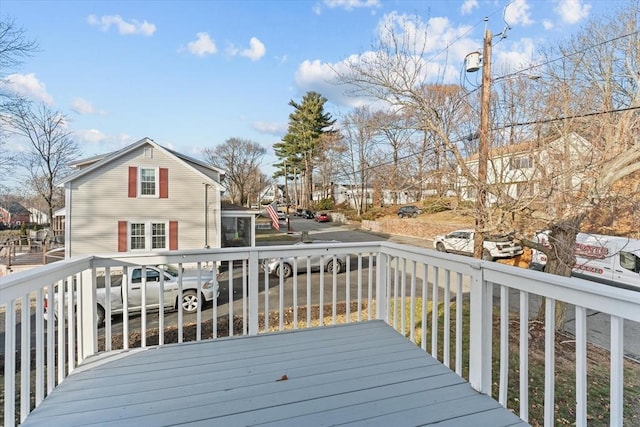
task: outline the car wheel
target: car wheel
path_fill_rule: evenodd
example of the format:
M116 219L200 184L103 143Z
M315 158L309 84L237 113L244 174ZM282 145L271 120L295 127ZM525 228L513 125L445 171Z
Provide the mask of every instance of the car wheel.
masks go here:
M327 264L326 267L326 271L329 273L333 274L335 268L336 273L341 273L343 268L342 263L340 260L336 260L334 265L334 260L330 260Z
M288 264L283 262L282 266L278 266L276 269L276 276L279 277L287 278L291 276L292 276L292 267Z
M181 304L183 310L189 313L196 312L198 308L199 303L197 293L195 290L188 290L183 292Z
M492 257L490 252L488 249L484 249L482 253L482 259L488 261L493 261L493 257Z
M105 310L102 306L98 304L97 306L96 313L96 321L98 326L104 324L105 320Z
M436 246L436 250L442 252L446 252L446 249L443 243L439 242L438 242Z
M402 214L398 214L399 218L403 218L405 216Z

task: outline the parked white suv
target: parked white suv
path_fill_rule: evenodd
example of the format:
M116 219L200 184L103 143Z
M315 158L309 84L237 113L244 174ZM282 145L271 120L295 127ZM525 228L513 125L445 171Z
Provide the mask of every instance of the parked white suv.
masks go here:
M438 235L434 240L434 246L438 251L473 256L474 248L474 238L475 234L474 230L457 230L445 235ZM485 235L483 247L482 259L491 261L500 258L511 258L523 253L523 249L519 244L515 243L510 235Z

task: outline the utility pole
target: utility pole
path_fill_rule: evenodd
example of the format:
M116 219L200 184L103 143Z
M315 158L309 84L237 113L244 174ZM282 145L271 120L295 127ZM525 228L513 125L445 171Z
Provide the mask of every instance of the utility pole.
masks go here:
M474 258L482 258L484 236L484 232L487 222L487 213L486 209L487 193L487 168L490 142L489 137L489 114L491 90L491 54L492 32L487 28L485 28L482 61L482 85L480 111L479 145L478 148L478 185L476 201L476 217L474 247Z
M288 185L287 164L285 160L284 165L284 172L285 194L286 215L287 231L289 235L291 232L290 216L289 211L289 194Z

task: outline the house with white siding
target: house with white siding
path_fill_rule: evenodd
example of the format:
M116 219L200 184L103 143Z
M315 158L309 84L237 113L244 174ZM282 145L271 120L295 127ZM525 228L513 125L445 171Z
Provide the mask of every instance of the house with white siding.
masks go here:
M144 138L118 151L78 162L74 166L79 170L58 183L65 188L65 256L122 252L149 252L163 250L199 249L209 247L221 247L222 237L222 226L221 195L224 190L222 183L225 173L220 169L163 147L148 138Z

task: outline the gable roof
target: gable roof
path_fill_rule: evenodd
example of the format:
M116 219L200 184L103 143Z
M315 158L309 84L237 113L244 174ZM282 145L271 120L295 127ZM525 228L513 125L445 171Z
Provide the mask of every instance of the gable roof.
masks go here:
M67 183L71 182L96 170L108 163L140 148L145 145L149 145L171 157L183 163L195 173L212 182L222 191L225 188L215 179L219 175L221 181L226 173L223 170L164 147L158 144L150 138L146 137L120 150L103 155L94 156L90 158L76 162L72 164L78 167L83 166L80 170L64 178L55 185L62 186Z

